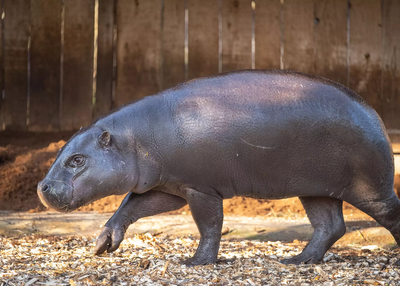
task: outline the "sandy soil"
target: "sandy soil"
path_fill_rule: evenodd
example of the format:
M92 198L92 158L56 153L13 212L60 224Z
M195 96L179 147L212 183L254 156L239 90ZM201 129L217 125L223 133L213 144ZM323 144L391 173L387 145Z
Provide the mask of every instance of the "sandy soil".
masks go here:
M72 134L71 132L49 133L18 133L0 132L0 179L0 210L29 211L33 212L46 210L40 202L36 193L36 187L38 182L43 179L54 160L58 151L65 143ZM296 198L292 198L283 200L259 200L239 197L224 201L224 213L250 216L259 215L266 215L270 214L279 216L282 213L305 213L300 201ZM103 199L81 208L80 211L112 212L116 210L124 196L112 196ZM359 212L356 209L346 203L344 208L346 214ZM187 206L177 211L171 213L173 214L188 214L191 212Z

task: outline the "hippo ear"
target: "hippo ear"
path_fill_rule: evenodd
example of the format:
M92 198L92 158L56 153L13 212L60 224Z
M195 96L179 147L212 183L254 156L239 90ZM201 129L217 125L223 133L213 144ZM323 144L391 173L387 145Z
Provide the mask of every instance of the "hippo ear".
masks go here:
M98 143L99 143L101 147L105 148L109 147L111 139L111 136L109 132L108 131L104 131L98 138Z

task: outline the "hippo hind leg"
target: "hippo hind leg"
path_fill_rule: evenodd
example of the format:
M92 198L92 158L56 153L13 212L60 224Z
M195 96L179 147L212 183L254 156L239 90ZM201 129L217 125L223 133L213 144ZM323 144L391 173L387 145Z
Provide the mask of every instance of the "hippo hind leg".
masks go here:
M354 206L372 217L381 225L390 231L397 243L400 247L400 201L396 194L391 186L389 190L389 187L386 192L379 192L380 196L368 196L368 193L364 195L362 200L358 199L351 199L347 201Z
M299 197L305 209L308 217L314 230L311 240L300 254L291 258L282 260L282 264L295 264L297 265L302 263L309 264L315 264L322 260L323 257L327 250L340 238L345 234L346 230L342 210L342 206L343 202L340 200L332 198L320 197Z

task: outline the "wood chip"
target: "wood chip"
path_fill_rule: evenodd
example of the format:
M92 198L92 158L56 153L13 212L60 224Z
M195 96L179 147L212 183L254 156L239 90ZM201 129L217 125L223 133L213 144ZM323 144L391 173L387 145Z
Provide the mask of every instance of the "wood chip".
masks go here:
M161 277L164 277L168 267L169 261L166 261L163 271L161 275Z
M38 280L40 279L38 278L33 278L30 280L26 283L25 282L25 286L26 286L30 285L34 283Z
M305 285L400 285L400 274L396 265L397 251L389 251L379 248L372 251L362 251L361 246L341 247L332 247L326 257L325 262L315 265L284 265L280 263L281 259L299 254L307 243L302 241L290 242L246 240L242 239L223 239L221 243L218 262L213 265L198 266L190 268L180 264L181 261L193 255L199 242L198 237L187 236L179 237L163 234L153 236L149 233L136 235L123 241L120 248L114 253L94 257L92 253L95 243L96 237L74 237L28 236L17 238L0 236L0 285L69 285L73 286L84 285L159 285Z

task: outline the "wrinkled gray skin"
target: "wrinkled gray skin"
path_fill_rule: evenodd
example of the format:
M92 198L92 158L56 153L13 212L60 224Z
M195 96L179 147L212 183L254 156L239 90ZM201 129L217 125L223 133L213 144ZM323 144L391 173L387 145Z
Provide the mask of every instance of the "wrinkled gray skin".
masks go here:
M70 211L100 198L114 194L128 194L117 211L106 224L97 241L96 254L115 251L119 246L129 225L141 218L177 209L189 204L201 236L200 243L194 256L184 262L188 266L216 263L223 220L222 200L238 196L268 199L299 197L314 228L314 233L311 240L300 255L281 261L286 264L318 263L325 253L346 231L342 213L342 202L346 201L368 214L391 232L399 245L400 241L400 202L393 190L394 171L392 151L384 126L377 114L354 92L343 86L325 79L287 71L239 71L191 81L122 107L75 134L62 149L44 180L38 184L38 192L44 204L60 211Z

